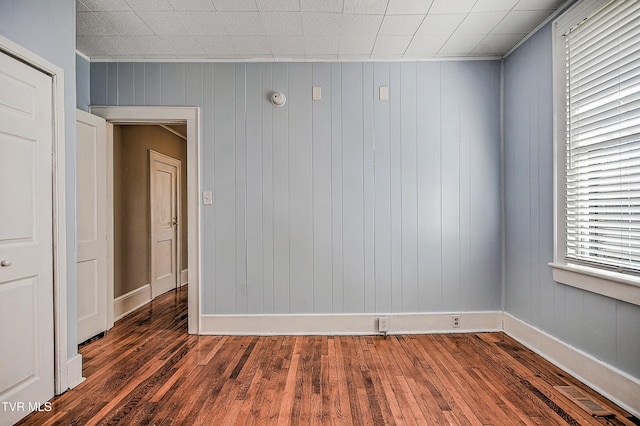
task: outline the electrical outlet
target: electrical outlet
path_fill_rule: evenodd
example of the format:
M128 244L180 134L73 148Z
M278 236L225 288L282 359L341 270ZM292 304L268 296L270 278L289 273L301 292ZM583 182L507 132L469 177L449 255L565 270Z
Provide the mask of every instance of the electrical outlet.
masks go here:
M389 330L389 318L387 317L379 317L378 322L378 331L381 332L388 332Z
M452 318L452 327L455 328L460 328L460 315L453 315Z

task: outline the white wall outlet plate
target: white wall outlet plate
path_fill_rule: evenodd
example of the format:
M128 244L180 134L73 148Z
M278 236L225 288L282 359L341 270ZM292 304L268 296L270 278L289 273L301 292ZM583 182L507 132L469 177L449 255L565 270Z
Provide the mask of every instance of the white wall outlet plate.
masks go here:
M389 330L389 318L387 317L379 317L378 322L378 331L381 332L388 332Z
M312 98L314 101L317 100L321 100L322 98L321 91L321 87L315 86L314 85L312 92Z

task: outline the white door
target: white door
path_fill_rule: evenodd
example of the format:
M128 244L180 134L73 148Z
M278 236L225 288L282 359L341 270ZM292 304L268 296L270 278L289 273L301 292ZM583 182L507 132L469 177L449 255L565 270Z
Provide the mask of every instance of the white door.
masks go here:
M180 179L181 161L150 150L150 212L151 234L151 285L153 298L178 286L180 266L179 262L180 246L178 227L180 222Z
M52 78L20 62L0 53L0 265L0 366L0 425L12 424L36 408L36 404L46 402L54 395L53 290L52 123Z
M77 109L77 153L77 247L78 253L77 266L78 288L77 299L78 321L78 343L81 343L107 329L107 273L106 269L107 247L106 208L106 123L104 119Z

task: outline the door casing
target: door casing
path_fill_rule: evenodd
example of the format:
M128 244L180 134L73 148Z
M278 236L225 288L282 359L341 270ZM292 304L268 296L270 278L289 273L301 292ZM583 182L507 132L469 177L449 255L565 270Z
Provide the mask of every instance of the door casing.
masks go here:
M131 124L187 124L187 211L188 236L187 240L189 281L188 292L188 334L199 334L201 327L200 296L201 292L201 273L200 266L201 262L200 239L200 201L199 156L200 138L199 133L200 111L199 107L125 106L91 106L90 112L107 120L107 215L109 252L113 254L113 186L113 132L112 125ZM107 259L107 274L113 274L113 256ZM107 321L113 323L113 307ZM106 301L113 306L113 292L110 300Z

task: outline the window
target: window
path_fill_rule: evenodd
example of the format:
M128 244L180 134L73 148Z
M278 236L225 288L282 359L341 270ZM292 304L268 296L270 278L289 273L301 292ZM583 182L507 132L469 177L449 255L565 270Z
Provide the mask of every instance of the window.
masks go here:
M556 126L556 249L554 264L554 279L581 288L640 304L640 258L640 3L636 0L582 0L554 22L554 79Z

